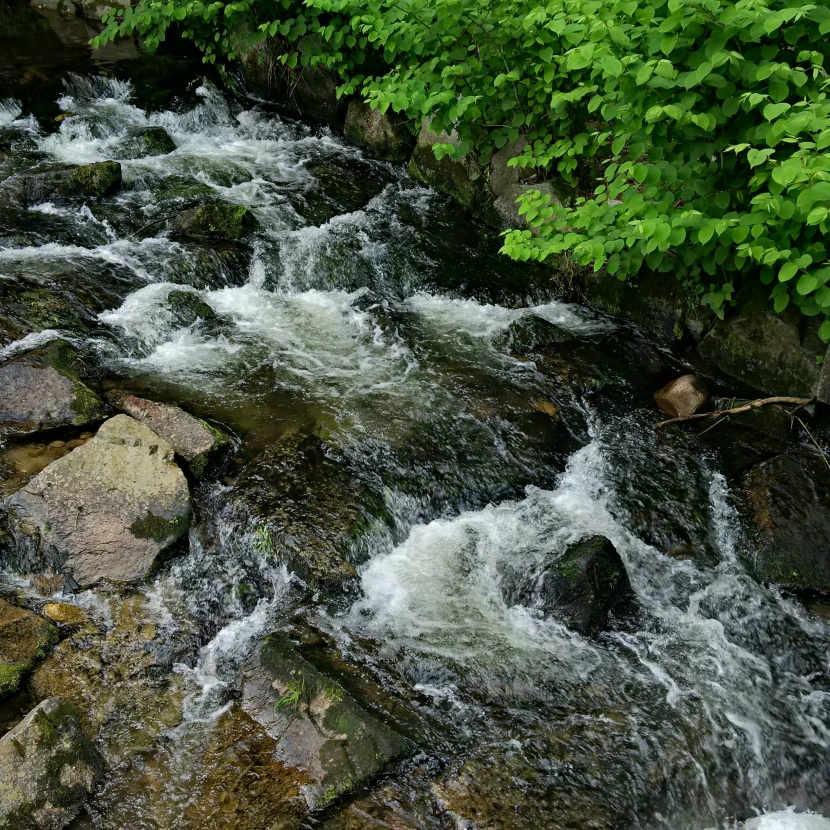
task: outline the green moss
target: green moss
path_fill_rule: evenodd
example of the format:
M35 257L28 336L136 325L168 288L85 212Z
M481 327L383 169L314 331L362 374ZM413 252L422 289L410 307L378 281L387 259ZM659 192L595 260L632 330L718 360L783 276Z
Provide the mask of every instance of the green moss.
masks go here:
M86 197L101 197L114 194L120 189L122 178L121 166L117 162L107 161L80 166L69 173L68 180L68 188L71 194Z
M74 414L73 423L78 426L95 421L104 419L106 415L106 408L102 400L88 387L80 381L75 380L75 384L73 401L70 407Z
M579 574L579 564L578 560L567 560L559 563L556 567L560 574L565 578L569 580L576 578Z
M330 785L316 802L316 809L324 809L335 801L339 794L337 789L332 785Z
M22 663L0 663L0 698L4 697L16 691L19 687L21 681L29 666Z
M171 519L166 519L149 512L144 517L136 520L130 527L130 531L136 538L149 539L162 543L178 538L185 532L189 524L189 516L185 515L177 516Z
M247 207L241 205L219 204L208 204L195 209L185 217L183 222L179 224L179 229L196 236L215 237L230 239L239 239L252 230L256 223L253 215Z

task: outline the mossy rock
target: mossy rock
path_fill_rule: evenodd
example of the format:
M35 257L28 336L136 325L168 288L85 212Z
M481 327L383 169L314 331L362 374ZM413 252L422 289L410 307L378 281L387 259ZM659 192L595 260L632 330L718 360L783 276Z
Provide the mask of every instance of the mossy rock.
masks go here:
M164 127L153 126L133 131L115 144L111 149L112 154L117 158L129 160L169 154L176 149L176 144Z
M181 289L175 289L167 295L167 307L173 314L175 326L183 328L189 327L199 320L211 322L217 319L216 313L197 293Z
M78 166L58 168L26 176L23 181L23 197L27 205L35 204L53 200L99 198L114 195L122 188L122 172L120 163L108 161Z
M411 153L415 140L404 119L394 117L391 111L382 114L379 109L372 109L368 104L358 100L352 100L348 106L344 128L345 138L350 142L367 150L370 154L379 158L400 161L407 159Z
M257 222L251 210L243 205L220 204L207 204L180 213L173 221L173 229L181 235L203 238L216 238L232 240L241 239L256 228Z
M46 657L50 649L58 641L58 633L56 628L38 615L0 600L0 699L17 691L23 678L33 667L37 661Z

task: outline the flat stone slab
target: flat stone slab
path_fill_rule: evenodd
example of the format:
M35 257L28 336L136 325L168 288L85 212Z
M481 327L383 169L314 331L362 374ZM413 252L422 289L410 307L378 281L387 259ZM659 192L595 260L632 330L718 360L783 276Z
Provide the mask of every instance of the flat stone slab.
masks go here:
M34 567L62 566L82 588L103 580L133 582L147 577L157 556L186 534L190 513L190 494L185 476L175 463L173 447L145 425L123 414L105 421L94 438L48 466L6 502L11 529L18 547L29 547Z

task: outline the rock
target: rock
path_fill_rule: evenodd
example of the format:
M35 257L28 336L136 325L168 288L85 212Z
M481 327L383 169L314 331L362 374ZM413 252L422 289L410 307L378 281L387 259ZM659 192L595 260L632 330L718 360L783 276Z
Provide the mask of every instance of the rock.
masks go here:
M79 607L68 603L46 603L41 610L41 614L52 622L64 628L71 629L76 629L85 626L89 621L86 611Z
M63 567L82 588L104 580L130 583L148 576L157 557L177 542L187 532L191 502L186 478L174 462L174 448L146 426L123 414L106 421L93 439L50 465L5 502L18 553L33 571L48 565Z
M827 350L821 362L821 367L820 376L814 391L814 395L818 401L826 404L830 404L830 346Z
M21 681L39 659L43 659L51 647L58 639L57 630L45 620L33 613L0 600L0 698L17 691Z
M738 295L736 315L716 323L700 344L698 353L725 373L753 388L772 395L812 396L822 371L816 358L824 354L826 349L817 336L818 318L806 318L796 309L788 309L782 314L776 313L763 290L753 288Z
M23 197L26 204L31 205L58 199L88 198L110 196L118 192L122 184L122 173L120 163L107 161L78 166L65 167L27 175L23 181Z
M347 109L344 130L345 138L350 142L369 151L373 155L380 158L398 161L407 159L416 141L409 130L405 118L395 117L391 112L383 113L362 101L355 99L350 102Z
M60 830L73 819L94 789L103 772L102 760L95 749L82 732L73 705L58 697L52 697L42 702L15 727L0 739L0 828L11 830Z
M438 143L446 143L458 145L459 140L456 134L449 135L443 132L438 135L429 129L429 121L424 121L409 163L409 172L412 177L447 195L463 206L474 216L483 218L497 224L501 224L501 218L493 208L493 195L489 188L477 162L469 155L460 159L455 159L448 155L443 156L440 160L436 158L432 148Z
M354 478L347 463L316 435L290 434L267 449L244 468L235 485L229 502L235 521L246 521L255 526L256 544L262 553L275 555L314 589L341 590L356 579L354 546L383 511L382 498Z
M392 762L407 753L410 748L408 741L359 707L342 686L327 677L298 655L288 640L280 635L270 635L261 645L257 659L249 661L243 671L242 709L263 727L277 743L277 756L286 764L304 771L307 781L301 789L310 809L318 809L328 805L345 793L364 786Z
M591 536L569 546L563 555L548 568L544 576L542 591L544 611L562 619L570 629L586 635L594 635L608 628L610 615L615 612L620 613L630 610L633 603L633 593L624 564L612 543L604 536Z
M229 445L229 439L221 432L204 421L189 414L176 406L158 403L130 395L115 395L110 396L110 401L119 409L136 420L146 425L170 444L177 454L185 460L194 476L198 477L203 474L212 456L220 449Z
M756 527L758 548L746 564L757 577L795 589L808 589L821 592L830 592L830 473L822 459L803 453L794 452L779 455L757 466L746 475L742 489L750 516Z
M701 410L709 401L710 397L709 392L704 382L697 376L690 374L686 374L669 382L656 393L654 398L660 410L672 418L687 418Z
M0 431L6 434L22 434L63 426L79 426L101 420L106 416L106 407L102 400L80 380L78 372L80 364L78 355L66 341L58 339L13 359L0 366Z
M256 221L251 211L246 206L225 204L208 204L181 212L171 223L175 231L186 236L228 239L233 240L240 239L256 227Z
M128 160L169 154L176 149L176 144L163 127L151 126L134 131L119 141L111 148L111 152L114 157Z
M174 317L176 327L184 328L193 325L197 320L210 321L216 320L217 316L213 309L196 292L176 288L167 295L167 305Z

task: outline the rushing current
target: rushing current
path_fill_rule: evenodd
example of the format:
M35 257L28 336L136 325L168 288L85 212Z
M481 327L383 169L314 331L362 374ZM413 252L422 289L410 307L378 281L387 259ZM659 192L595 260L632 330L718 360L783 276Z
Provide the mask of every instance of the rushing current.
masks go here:
M151 819L138 781L114 779L83 827L176 827L188 795L185 771L199 725L226 707L240 662L254 639L299 612L332 637L349 659L368 668L424 719L422 761L392 774L390 786L415 827L467 827L427 808L431 770L467 763L485 798L534 804L515 808L540 827L590 827L594 810L614 810L621 828L827 830L830 810L830 626L792 599L751 579L742 564L749 545L718 457L679 435L655 435L648 397L675 363L637 333L584 307L560 302L547 272L518 267L498 255L493 232L474 225L443 198L411 181L402 167L368 159L332 133L225 94L203 77L156 103L151 82L66 72L57 106L66 117L48 131L20 99L0 100L0 127L12 149L0 157L2 179L48 164L121 160L125 186L117 196L83 206L45 203L28 209L4 207L0 228L0 282L50 291L73 313L2 343L4 357L61 335L85 351L122 387L179 404L228 428L238 440L236 464L242 465L280 438L298 431L322 436L382 502L382 516L359 541L359 589L334 603L311 598L287 568L264 554L253 527L227 508L235 476L201 485L188 552L165 568L147 590L159 621L184 612L201 625L202 637L176 667L186 686L185 721L167 747L170 776L166 806ZM570 544L594 533L608 537L621 554L637 599L638 613L596 639L577 635L544 611L537 585L546 566ZM247 243L209 244L173 238L165 222L186 200L204 196L250 207L259 226ZM138 160L117 159L112 150L131 129L164 126L177 145L173 153ZM215 314L183 325L167 299L181 290L197 295ZM522 357L526 338L562 344L547 361ZM73 600L97 607L92 592ZM679 544L700 555L671 555Z

